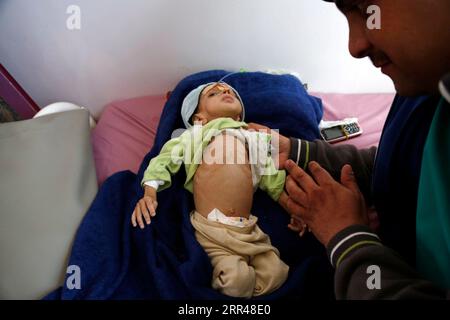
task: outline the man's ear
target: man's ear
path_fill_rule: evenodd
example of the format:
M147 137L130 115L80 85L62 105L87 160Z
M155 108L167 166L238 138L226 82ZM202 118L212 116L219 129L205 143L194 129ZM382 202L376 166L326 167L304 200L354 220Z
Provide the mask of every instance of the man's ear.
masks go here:
M205 125L207 122L207 120L202 113L197 113L192 116L192 121L194 124L198 123L202 123L200 124Z

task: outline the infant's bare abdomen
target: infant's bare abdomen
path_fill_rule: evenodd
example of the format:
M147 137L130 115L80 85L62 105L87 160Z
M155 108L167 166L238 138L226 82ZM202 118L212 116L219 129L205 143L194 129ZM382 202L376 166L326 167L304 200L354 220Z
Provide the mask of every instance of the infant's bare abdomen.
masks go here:
M194 178L194 198L196 210L205 217L215 208L219 209L223 213L228 216L239 216L248 217L252 206L253 196L253 189L251 169L248 159L246 148L237 138L231 136L219 135L211 142L204 152L204 159L197 169Z

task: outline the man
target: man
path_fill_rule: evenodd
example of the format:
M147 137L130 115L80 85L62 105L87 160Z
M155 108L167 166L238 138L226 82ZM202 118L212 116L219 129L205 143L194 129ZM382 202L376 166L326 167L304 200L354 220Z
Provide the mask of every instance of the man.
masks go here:
M450 298L450 229L450 74L445 76L450 70L450 0L374 0L370 1L352 0L335 0L337 7L346 16L349 26L349 52L356 58L369 57L374 65L393 80L397 93L384 127L378 150L359 150L350 146L331 146L322 141L309 142L280 136L280 163L288 158L284 165L289 174L281 203L292 216L290 228L299 231L307 227L327 249L331 263L336 268L335 277L336 298L341 299ZM367 28L367 7L375 4L381 13L381 30ZM380 219L379 236L368 228L366 204L374 204Z

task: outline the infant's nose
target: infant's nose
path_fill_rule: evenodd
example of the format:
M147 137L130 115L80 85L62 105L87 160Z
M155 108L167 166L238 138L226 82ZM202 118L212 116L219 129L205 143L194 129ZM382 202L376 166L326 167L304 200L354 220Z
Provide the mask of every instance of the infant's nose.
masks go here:
M230 88L226 88L221 92L224 94L231 94L231 89Z

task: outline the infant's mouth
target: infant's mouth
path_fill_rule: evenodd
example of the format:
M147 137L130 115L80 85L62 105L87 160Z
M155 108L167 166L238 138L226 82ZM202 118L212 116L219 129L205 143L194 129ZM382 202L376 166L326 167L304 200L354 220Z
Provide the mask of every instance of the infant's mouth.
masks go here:
M230 95L226 95L228 96L224 96L222 99L222 101L230 102L234 102L234 98Z

